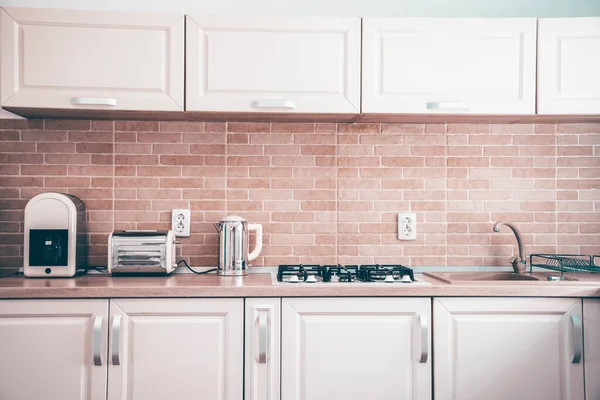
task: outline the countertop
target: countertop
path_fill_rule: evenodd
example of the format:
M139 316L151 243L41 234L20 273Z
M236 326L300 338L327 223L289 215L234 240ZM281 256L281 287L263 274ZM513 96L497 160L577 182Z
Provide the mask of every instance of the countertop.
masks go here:
M360 283L352 284L273 284L271 274L257 273L242 277L222 277L211 275L174 274L168 277L116 277L97 275L87 275L74 278L55 278L51 279L14 277L0 278L0 299L81 298L131 298L154 297L336 297L340 296L353 297L403 297L485 296L542 297L600 297L600 282L583 281L577 282L570 281L550 282L545 281L461 282L448 283L430 276L418 274L415 278L429 284L425 285L407 284L387 284L383 283L369 284Z

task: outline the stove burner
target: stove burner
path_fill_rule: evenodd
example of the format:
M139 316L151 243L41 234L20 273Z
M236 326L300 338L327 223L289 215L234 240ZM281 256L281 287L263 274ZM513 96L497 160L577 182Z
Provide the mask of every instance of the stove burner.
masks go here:
M325 282L352 282L356 281L358 266L354 265L344 266L338 264L338 265L325 266L327 270L325 277Z
M307 283L316 283L314 282L324 281L326 273L326 267L318 265L305 265L300 264L296 265L280 265L278 270L277 279L280 282L286 281L292 283L303 281Z
M302 282L306 283L327 282L341 282L350 283L358 281L365 282L411 282L415 281L412 269L403 266L398 264L388 265L381 265L377 264L373 265L324 265L326 266L297 264L295 265L280 265L277 274L277 281L282 282L297 283Z
M359 268L357 278L362 281L367 282L372 282L381 281L392 282L398 280L405 282L410 278L410 281L415 281L412 269L399 265L382 265L376 264L374 265L361 265ZM404 276L408 277L403 280Z

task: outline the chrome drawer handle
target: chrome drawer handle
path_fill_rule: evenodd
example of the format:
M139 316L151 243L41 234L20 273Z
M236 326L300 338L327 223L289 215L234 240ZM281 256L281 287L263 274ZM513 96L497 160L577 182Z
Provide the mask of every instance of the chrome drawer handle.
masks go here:
M112 365L120 365L120 344L121 322L122 318L119 314L113 317L112 332Z
M117 106L117 98L109 98L87 97L75 97L71 99L71 105L96 105L113 106Z
M573 329L573 336L572 340L573 346L573 354L572 363L578 363L581 361L583 344L582 333L582 323L580 317L575 313L571 313L571 322Z
M102 344L102 334L103 316L97 316L94 318L93 331L93 353L92 351L93 364L96 366L102 366L102 356L101 352Z
M469 110L468 104L463 102L451 101L439 101L437 102L427 102L426 107L429 110Z
M423 314L418 314L417 316L419 328L420 336L420 352L418 355L418 363L426 363L428 359L428 332L429 328L427 316Z
M269 320L268 315L265 314L269 311L259 311L257 316L258 344L258 349L257 362L260 364L266 364L268 356L268 347Z
M277 108L290 109L292 110L296 108L296 104L294 101L286 100L255 100L251 102L251 108Z

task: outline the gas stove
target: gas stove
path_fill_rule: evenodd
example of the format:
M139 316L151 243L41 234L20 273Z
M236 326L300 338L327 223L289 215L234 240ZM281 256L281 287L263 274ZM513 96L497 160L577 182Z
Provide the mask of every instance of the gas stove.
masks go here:
M366 283L377 284L423 284L423 282L416 280L412 269L398 264L382 265L378 264L368 265L314 265L295 264L291 265L280 265L277 274L277 283L284 284L333 284L337 283L350 284L362 284Z

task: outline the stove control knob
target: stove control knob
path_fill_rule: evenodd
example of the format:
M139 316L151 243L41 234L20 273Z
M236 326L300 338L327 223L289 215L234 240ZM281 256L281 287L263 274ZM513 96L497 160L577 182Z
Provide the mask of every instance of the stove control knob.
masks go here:
M298 276L296 275L291 275L288 281L290 283L298 283L299 281Z
M314 275L308 275L306 279L306 282L309 283L315 283L316 281L316 279Z
M384 282L389 283L394 283L395 281L393 276L391 275L387 275L384 281Z
M403 275L401 281L401 282L406 283L412 283L412 281L409 275Z
M330 279L330 282L335 283L340 281L339 276L337 275L332 275Z

